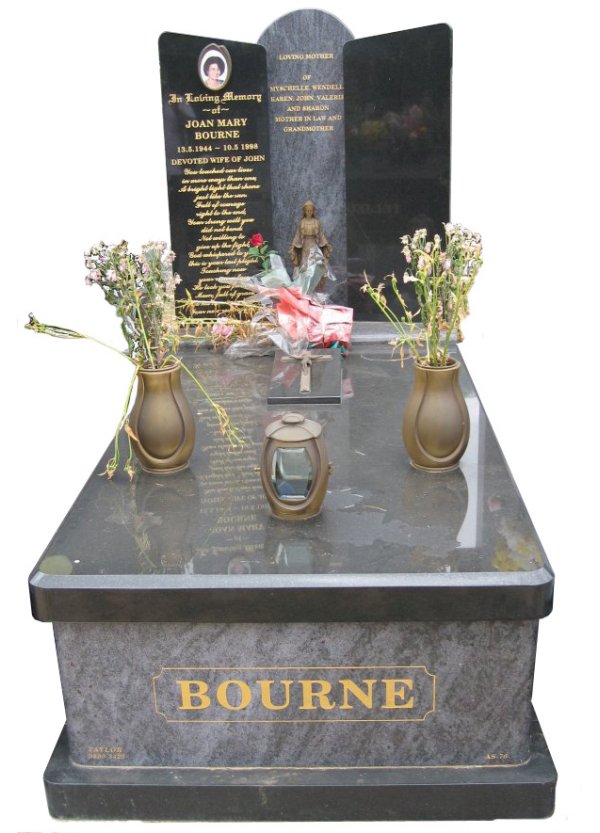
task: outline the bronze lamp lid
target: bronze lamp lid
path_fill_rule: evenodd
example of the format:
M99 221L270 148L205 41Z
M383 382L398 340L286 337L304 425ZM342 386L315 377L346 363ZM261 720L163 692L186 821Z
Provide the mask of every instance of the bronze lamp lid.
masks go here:
M268 425L265 431L265 437L282 442L303 442L307 440L318 438L322 432L322 426L315 421L305 418L302 414L292 412L284 414L280 419L274 421Z

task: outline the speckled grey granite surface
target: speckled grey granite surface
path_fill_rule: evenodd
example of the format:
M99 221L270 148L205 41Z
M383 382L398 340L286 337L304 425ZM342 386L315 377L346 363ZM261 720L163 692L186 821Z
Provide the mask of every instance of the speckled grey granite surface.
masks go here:
M72 760L81 765L124 766L290 767L514 764L527 760L537 622L489 622L429 623L193 624L189 623L85 624L55 623L55 628ZM203 702L197 697L184 702L178 680L204 681L211 706L201 709L187 708ZM283 680L291 680L288 709L268 710L259 701L257 680L273 680L271 704L285 704ZM347 691L343 698L338 680L351 678L364 692L374 678L372 708ZM331 681L329 697L303 699L301 679ZM397 697L386 700L384 679L401 679L404 683L393 684ZM239 680L220 693L228 708L217 704L216 689L225 680ZM251 693L250 702L240 709L242 693ZM200 690L193 684L187 692Z
M346 203L342 48L354 36L335 16L315 9L302 9L278 18L258 39L267 50L267 72L270 91L269 110L274 247L283 255L287 255L305 201L309 199L315 202L324 231L333 249L330 265L338 281L328 286L328 291L337 300L344 295L346 263Z

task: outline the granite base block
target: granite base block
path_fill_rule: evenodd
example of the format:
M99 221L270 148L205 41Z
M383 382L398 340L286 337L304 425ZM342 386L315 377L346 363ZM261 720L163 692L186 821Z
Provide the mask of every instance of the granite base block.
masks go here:
M85 767L74 765L69 758L66 728L62 733L44 775L49 811L53 817L66 819L174 821L211 820L219 821L294 820L488 820L504 818L545 818L552 814L554 807L556 771L538 723L533 721L531 733L531 758L520 766L465 767L405 767L312 769L230 768L181 768Z
M352 394L339 405L310 405L311 415L325 425L334 474L321 516L300 525L269 519L256 469L265 423L273 416L264 410L272 364L269 358L242 365L209 353L184 357L212 391L228 391L251 431L241 454L228 455L206 420L188 471L165 478L115 476L109 486L94 473L31 574L32 613L53 623L68 725L45 774L50 813L63 818L172 820L345 820L538 818L552 813L556 773L531 709L538 621L552 610L553 574L466 371L461 378L471 411L471 442L458 470L439 477L412 470L397 445L380 440L393 436L413 374L390 361L388 346L372 343L353 351L345 360L345 390ZM190 401L203 413L208 407L189 386Z
M530 701L538 623L528 622L196 624L188 623L54 623L72 760L85 766L334 767L519 764L529 759Z

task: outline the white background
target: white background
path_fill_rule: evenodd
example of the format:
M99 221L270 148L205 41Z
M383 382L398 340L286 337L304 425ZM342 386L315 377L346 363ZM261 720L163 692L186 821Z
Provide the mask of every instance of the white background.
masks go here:
M117 420L130 371L126 361L89 343L62 342L23 331L30 309L42 320L79 329L121 345L116 317L95 288L85 287L82 251L99 240L128 239L135 249L145 240L169 238L157 40L163 30L253 43L272 20L299 5L295 3L112 2L21 2L3 8L2 82L3 142L1 294L2 333L8 377L3 383L1 448L8 536L3 535L2 604L2 699L3 829L34 833L138 831L153 829L139 822L60 822L47 816L41 776L64 720L51 626L31 619L27 594L27 575L103 451ZM478 2L360 3L332 0L321 7L339 16L357 38L446 21L454 30L452 182L452 219L483 233L485 263L473 293L464 349L473 377L557 576L555 613L541 623L534 702L559 772L556 814L548 821L494 822L493 831L572 831L588 828L597 814L597 667L598 547L596 539L598 450L597 361L599 255L595 247L598 194L596 110L597 104L596 26L588 3ZM493 829L490 823L436 823L435 831ZM434 825L405 823L403 830L424 833ZM341 829L341 824L321 824L310 829ZM189 828L164 823L165 833Z

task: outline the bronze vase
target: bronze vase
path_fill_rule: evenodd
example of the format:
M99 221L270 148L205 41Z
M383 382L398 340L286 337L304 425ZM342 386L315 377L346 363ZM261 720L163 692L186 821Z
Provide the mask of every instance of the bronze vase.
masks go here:
M447 471L455 469L468 444L470 428L469 414L459 382L460 363L451 359L448 365L441 367L433 367L414 363L415 375L414 384L408 399L403 419L403 440L412 464L416 469L428 471Z
M132 439L134 450L144 470L153 473L169 473L178 471L186 467L193 450L195 438L195 426L193 414L181 387L180 368L178 364L159 369L140 369L138 375L137 396L129 418L129 425L134 435Z

